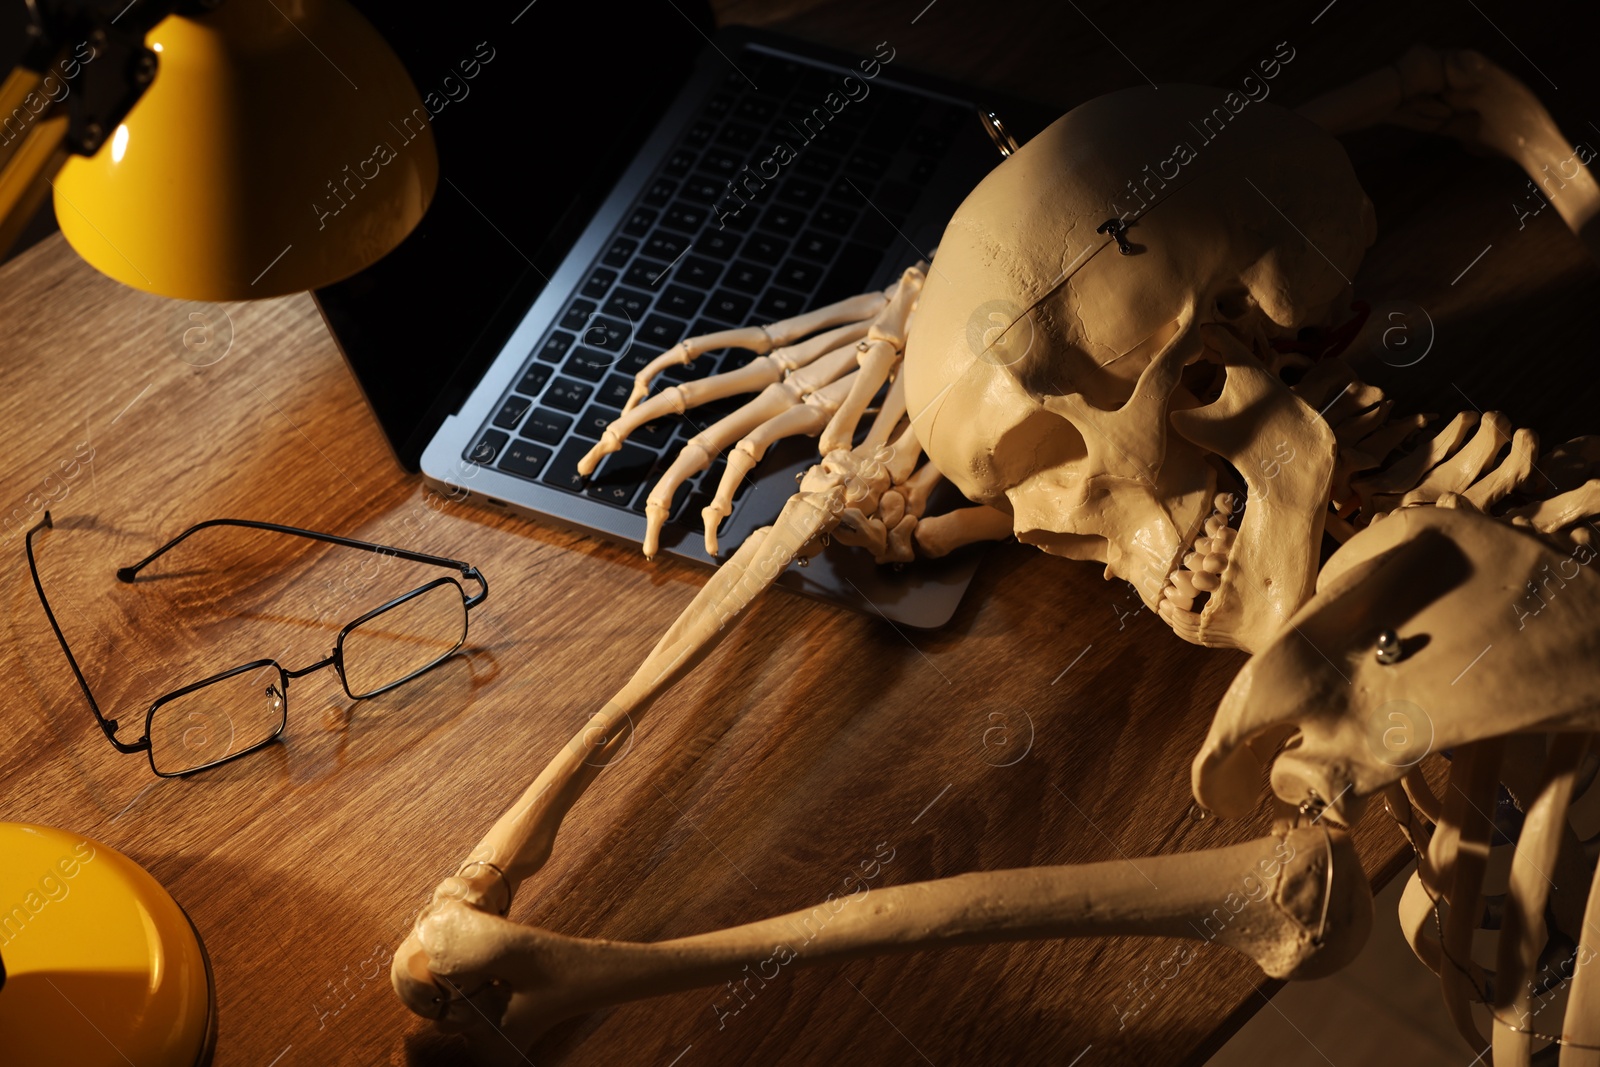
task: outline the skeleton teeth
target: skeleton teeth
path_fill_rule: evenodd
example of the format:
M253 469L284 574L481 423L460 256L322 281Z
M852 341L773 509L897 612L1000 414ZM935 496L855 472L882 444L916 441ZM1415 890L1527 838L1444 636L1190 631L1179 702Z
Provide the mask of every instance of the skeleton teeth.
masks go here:
M1174 571L1170 579L1168 588L1174 590L1182 596L1191 600L1198 594L1198 590L1194 585L1188 571L1180 570Z
M1193 609L1196 599L1220 589L1222 576L1230 562L1231 552L1239 532L1228 524L1235 511L1236 499L1233 493L1217 493L1213 502L1216 510L1207 518L1190 549L1183 555L1180 567L1172 572L1163 588L1158 610L1161 617L1177 630L1197 632L1201 615Z
M1192 640L1198 636L1200 616L1195 612L1181 608L1173 600L1162 600L1158 610L1159 616L1175 631L1182 635L1186 635Z

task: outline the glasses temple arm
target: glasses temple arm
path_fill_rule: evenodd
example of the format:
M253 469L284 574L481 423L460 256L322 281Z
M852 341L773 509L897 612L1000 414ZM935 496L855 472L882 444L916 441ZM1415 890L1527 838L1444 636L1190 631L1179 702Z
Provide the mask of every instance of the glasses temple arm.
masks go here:
M29 530L25 538L25 549L34 586L48 620L85 698L103 731L111 742L121 753L141 752L149 746L147 738L133 744L124 743L116 737L117 721L105 717L101 711L59 625L42 586L33 549L33 538L40 529L53 528L52 516L46 510L41 521Z
M391 555L413 562L446 567L459 571L464 577L477 581L484 588L470 600L469 606L478 603L487 595L486 585L474 567L457 560L285 525L242 519L215 519L207 520L190 527L133 565L117 569L116 576L122 582L133 582L139 571L194 534L208 528L220 526L242 527L280 533L371 552Z

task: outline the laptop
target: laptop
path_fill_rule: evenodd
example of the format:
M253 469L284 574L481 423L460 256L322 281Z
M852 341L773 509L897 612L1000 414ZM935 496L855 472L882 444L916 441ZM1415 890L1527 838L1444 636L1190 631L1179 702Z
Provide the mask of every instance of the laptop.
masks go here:
M759 30L715 29L705 3L659 0L619 9L587 0L544 0L489 12L467 4L442 24L368 0L357 4L401 55L431 115L441 163L436 198L416 231L374 267L314 295L401 465L479 506L636 545L643 541L645 497L686 440L749 399L735 397L646 425L585 480L575 466L621 409L637 370L687 336L782 319L888 283L934 249L954 207L1001 158L979 115L995 109L1025 138L1054 116L1035 106L989 98L913 73L893 40L851 56ZM892 569L835 542L805 568L789 567L776 584L916 628L948 622L977 567L977 548ZM777 444L742 483L719 536L725 554L776 517L803 471L818 461L815 438ZM700 514L722 477L720 460L678 492L661 551L708 565ZM743 365L754 353L725 349L663 374L653 391ZM929 511L961 502L947 484Z

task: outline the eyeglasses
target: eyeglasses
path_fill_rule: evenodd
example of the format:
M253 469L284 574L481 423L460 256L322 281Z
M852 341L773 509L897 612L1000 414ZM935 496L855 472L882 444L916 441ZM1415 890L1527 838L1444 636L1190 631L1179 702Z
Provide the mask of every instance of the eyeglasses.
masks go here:
M216 519L195 524L134 565L117 569L118 580L133 583L139 571L197 532L214 527L242 527L295 536L455 570L479 587L470 597L455 577L439 577L356 618L341 629L329 657L294 671L269 658L250 661L164 694L147 709L144 736L131 743L117 739L118 722L101 712L56 619L41 584L34 553L34 536L42 529L54 527L48 511L25 538L27 559L39 599L78 683L104 733L120 753L146 752L155 775L175 778L217 766L261 749L279 738L287 722L286 694L290 681L332 665L350 699L364 700L388 691L436 667L461 648L467 633L469 611L487 597L487 583L476 568L460 561L278 524L236 519Z

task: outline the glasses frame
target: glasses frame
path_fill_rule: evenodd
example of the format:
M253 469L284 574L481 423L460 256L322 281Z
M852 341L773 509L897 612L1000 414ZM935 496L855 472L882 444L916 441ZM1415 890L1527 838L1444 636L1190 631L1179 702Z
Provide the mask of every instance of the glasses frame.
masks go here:
M217 767L265 748L280 739L288 719L288 682L332 665L348 698L361 701L386 693L441 665L463 646L470 627L470 611L488 597L488 584L476 567L458 560L281 524L241 519L212 519L193 525L133 565L117 569L116 576L122 582L132 584L140 571L194 534L213 527L238 527L278 533L457 570L463 579L476 583L479 589L470 595L453 575L436 578L365 613L340 629L331 654L305 667L290 670L273 658L257 659L211 675L158 697L146 711L144 734L133 742L123 742L116 735L120 721L103 715L58 622L42 586L35 557L34 537L40 530L54 527L49 511L25 536L25 549L34 586L51 627L84 696L104 734L117 751L124 754L146 753L153 773L162 778L181 778ZM207 686L245 672L270 667L277 670L283 702L281 720L272 735L238 752L180 772L162 771L156 766L151 741L151 728L156 711L163 705ZM444 585L454 586L463 603L463 634L453 647L432 662L391 683L360 695L352 692L344 665L344 646L347 636L360 625L398 606Z

